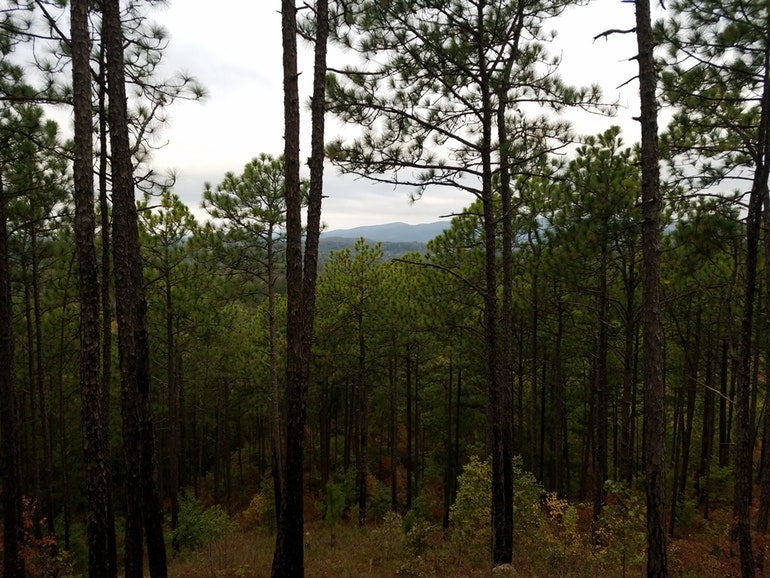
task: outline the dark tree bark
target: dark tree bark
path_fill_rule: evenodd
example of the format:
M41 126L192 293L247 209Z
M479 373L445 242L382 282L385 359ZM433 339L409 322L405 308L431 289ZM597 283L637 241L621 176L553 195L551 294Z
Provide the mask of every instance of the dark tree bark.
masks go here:
M38 242L37 222L33 220L29 225L29 230L31 261L31 283L30 287L32 302L32 317L34 341L34 348L30 349L30 364L34 363L34 371L29 374L34 376L34 384L38 399L37 406L40 431L42 435L43 467L41 474L41 509L46 521L46 532L50 535L55 535L55 523L53 485L54 481L53 448L48 401L48 393L45 386L45 375L43 359L43 340L42 309L40 295L40 260ZM34 349L34 360L32 353Z
M604 503L604 483L608 476L608 390L607 361L609 344L608 339L608 286L607 281L608 255L606 234L603 230L600 234L599 286L596 291L598 312L595 357L594 380L594 393L595 397L594 416L595 420L594 427L593 463L595 475L593 493L593 510L594 522L600 519Z
M12 304L7 225L5 211L6 197L3 185L2 165L0 168L0 400L0 462L2 469L3 543L3 578L22 578L25 574L25 564L20 552L24 531L22 520L22 502L19 421L15 374L14 347L12 324Z
M109 440L110 391L112 380L112 312L110 282L111 261L110 256L111 246L110 223L110 215L108 197L108 163L109 159L106 94L107 85L106 80L106 67L104 45L100 46L100 64L98 82L99 165L98 170L101 254L101 296L102 362L102 404L105 438Z
M151 576L166 576L167 570L162 509L157 483L157 466L150 403L150 365L142 266L139 241L137 210L134 195L133 170L128 130L122 31L119 0L106 0L103 4L103 39L106 49L113 198L113 252L118 339L122 388L123 433L126 463L126 575L130 577L142 575L142 531L146 534L148 561Z
M770 111L770 50L765 55L765 73L761 115L759 131L761 151L757 158L746 220L746 271L736 387L736 440L734 472L733 538L737 540L740 548L742 577L746 578L755 576L755 560L751 542L750 511L752 496L752 454L753 442L752 435L753 425L750 420L751 355L758 258L758 247L760 238L763 200L767 196L768 156L770 149L770 132L768 122Z
M750 415L752 334L754 321L754 302L756 298L756 288L758 261L758 249L761 232L762 210L763 203L768 194L768 177L770 173L770 48L766 48L764 58L763 89L754 176L750 193L746 223L746 271L736 387L736 440L734 470L735 478L733 516L733 537L739 542L742 576L746 578L755 576L756 565L751 540L750 513L752 497L752 470L753 426Z
M700 462L696 484L699 505L703 506L703 513L704 519L709 519L709 491L708 480L710 473L713 450L715 414L715 394L713 388L713 356L710 342L707 347L707 354L705 376L701 444Z
M630 486L633 479L633 430L635 421L632 412L632 400L634 398L636 379L635 348L637 332L637 319L635 303L635 296L637 283L635 270L636 260L636 248L634 244L629 252L628 266L624 268L625 303L624 312L623 376L621 400L620 433L620 479Z
M756 524L757 531L765 532L768 527L768 518L770 518L770 409L767 405L767 401L770 397L770 380L766 380L766 403L763 427L762 440L761 480L760 501ZM770 332L766 332L770 325L770 268L770 217L770 202L765 197L763 219L765 232L764 241L765 275L766 275L765 290L766 315L765 320L766 329L765 344L765 370L766 376L770 367Z
M406 511L411 510L413 497L413 472L414 468L413 459L413 407L412 384L412 367L411 352L408 347L407 352L405 369L406 389L406 461L405 465L406 471Z
M652 31L649 0L636 0L636 33L638 52L640 99L642 186L642 253L643 257L642 286L642 307L644 346L644 441L647 519L647 576L662 577L668 574L664 515L665 501L665 391L663 373L661 338L660 271L660 220L661 202L659 172L657 108L655 93L657 82L653 56L654 41Z
M170 499L171 519L171 530L177 530L179 519L180 458L182 450L181 435L181 389L180 384L181 372L177 370L177 362L178 356L175 344L172 292L170 274L167 270L165 277L166 323L166 338L167 348L166 352L168 400L169 434L169 471L168 494ZM179 551L179 542L175 537L172 541L172 547L175 551Z
M455 460L453 454L453 379L454 375L452 361L450 356L447 385L445 435L445 456L444 473L443 494L444 492L442 527L445 532L449 530L450 515L450 511L453 495L453 486L456 475L454 471Z
M552 384L551 392L552 396L552 413L554 417L552 425L551 443L553 458L553 488L560 495L565 495L569 488L567 476L568 446L566 437L567 433L567 409L565 395L565 386L562 365L562 347L564 331L564 306L562 295L556 290L556 304L557 326L555 340L555 348L553 358L553 367L551 380Z
M364 280L361 278L359 286L359 308L356 312L358 333L358 356L356 378L356 390L358 429L358 450L356 456L356 485L358 496L358 526L366 526L367 516L367 488L368 454L368 404L366 368L366 345L363 325L364 321L364 293L365 289Z
M306 417L306 404L313 330L323 182L326 52L328 32L328 0L318 0L315 4L316 29L311 124L310 187L308 201L304 256L302 249L302 198L299 174L300 157L299 140L299 106L297 56L297 10L294 0L281 0L282 24L284 99L284 139L286 218L287 346L286 357L286 402L284 474L284 493L281 497L279 520L271 575L278 577L302 576L304 572L303 511L303 446Z
M75 123L74 147L75 221L74 226L79 279L80 323L80 375L82 431L88 507L88 524L89 576L117 576L116 542L112 505L112 481L108 461L108 442L100 381L99 286L95 240L91 90L90 73L90 41L88 29L88 0L73 0L71 7L71 27L73 62L73 96Z
M397 458L398 452L398 408L397 381L396 377L397 371L397 347L395 343L395 333L393 337L394 344L389 366L389 454L390 460L389 469L391 485L391 511L398 512Z
M721 354L720 373L719 419L719 451L718 455L720 468L726 467L729 462L730 431L728 413L728 400L733 398L728 395L728 368L729 364L727 339L722 342Z

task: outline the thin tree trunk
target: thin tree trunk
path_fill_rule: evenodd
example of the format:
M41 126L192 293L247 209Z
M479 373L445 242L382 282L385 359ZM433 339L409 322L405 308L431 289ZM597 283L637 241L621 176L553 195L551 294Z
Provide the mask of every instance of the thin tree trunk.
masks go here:
M396 346L394 342L389 368L389 430L391 494L391 511L398 512L397 462L398 448L398 406L397 383L396 375L397 373L397 361ZM395 341L395 334L392 339Z
M565 387L562 369L562 346L564 330L564 308L561 294L557 293L556 297L557 325L553 365L552 387L553 422L552 443L554 462L554 490L563 497L568 491L566 470L567 458L566 421L566 410Z
M704 519L709 519L709 481L711 461L713 452L715 410L715 394L713 390L712 347L709 339L707 350L706 371L704 387L704 399L701 442L701 453L697 484L698 502L704 509Z
M598 311L594 373L595 407L594 413L595 421L594 465L595 473L593 501L593 514L595 523L600 519L604 503L604 483L608 476L608 391L607 364L608 348L607 311L608 307L607 264L608 260L606 239L602 238L599 268L599 285L597 293L597 311Z
M179 540L173 532L178 528L179 518L180 459L182 450L181 443L181 422L180 415L181 411L180 388L178 379L179 375L176 366L177 354L175 344L173 320L174 322L173 307L170 276L166 273L165 280L166 314L166 351L169 427L169 454L168 458L169 468L169 490L172 535L172 547L175 551L179 550Z
M408 347L406 359L406 427L407 431L406 442L406 510L408 511L412 509L413 489L413 468L414 470L412 447L413 447L412 388L412 368L411 353Z
M42 437L43 461L43 469L41 482L42 512L46 520L46 530L49 535L55 535L55 524L53 486L54 477L53 460L53 444L51 435L50 418L45 381L43 354L42 308L40 298L39 275L39 260L38 237L35 222L30 224L30 244L32 261L31 292L32 299L35 347L34 345L35 383L38 399L38 415Z
M722 340L720 371L719 423L719 465L722 469L727 466L729 462L729 427L727 403L728 401L728 344L726 339Z
M358 336L358 363L356 381L356 387L358 430L359 439L358 450L356 457L357 465L356 485L358 494L358 526L366 526L367 516L367 483L368 441L368 405L366 385L366 348L363 324L364 290L364 281L360 280L359 285L361 294L359 304L360 309L357 314Z
M649 0L636 0L636 33L638 50L639 78L641 109L640 119L641 129L642 203L643 304L644 348L645 419L644 436L647 520L647 576L652 577L665 577L668 573L664 516L665 500L665 391L663 371L660 289L660 221L661 203L659 175L657 105L655 93L657 81L653 57L654 40L652 30Z
M98 88L99 157L99 167L98 172L101 252L101 325L102 353L101 357L102 367L102 408L105 438L109 440L110 422L110 393L112 381L112 313L110 283L110 269L111 263L110 254L111 246L110 223L110 213L108 199L108 139L106 93L106 56L103 44L100 48L100 62Z
M442 526L445 532L449 530L450 512L452 493L453 468L455 461L452 454L453 446L452 433L453 435L453 426L452 422L453 418L453 369L451 357L449 358L449 372L446 390L446 408L445 455L446 463L444 469L444 477L443 490L444 496Z
M620 477L627 485L631 485L633 477L633 443L632 398L636 378L634 356L636 333L636 321L634 301L635 289L634 277L635 273L635 250L631 250L625 286L626 290L624 339L623 354L623 376L621 402L620 432Z

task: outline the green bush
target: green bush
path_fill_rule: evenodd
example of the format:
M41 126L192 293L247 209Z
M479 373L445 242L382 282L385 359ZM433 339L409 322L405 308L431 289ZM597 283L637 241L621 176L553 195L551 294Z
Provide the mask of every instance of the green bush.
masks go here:
M731 501L733 494L733 483L734 479L732 467L728 466L727 467L711 466L707 481L707 485L710 501Z
M383 520L386 515L391 511L391 487L373 476L369 476L368 481L369 486L368 491L369 495L368 516L369 520Z
M453 527L453 538L459 547L470 545L488 544L490 539L492 469L489 460L481 461L477 456L472 456L469 462L463 467L463 471L458 477L458 489L455 502L450 508L450 522Z
M356 471L352 467L340 474L335 474L334 479L327 482L324 492L321 511L323 519L327 522L334 523L344 518L348 514L349 510L356 502Z
M540 504L545 495L543 487L533 474L523 469L521 456L515 456L513 460L514 495L514 523L515 531L519 537L532 537L544 525L545 517L541 509Z
M607 501L597 528L598 554L607 566L614 569L623 575L641 567L644 560L646 537L645 495L626 486L622 482L606 481L605 486Z
M180 499L179 520L178 527L172 531L172 538L177 541L181 549L194 550L207 544L221 535L230 528L231 524L230 518L219 505L207 508L198 500L193 497L184 496Z

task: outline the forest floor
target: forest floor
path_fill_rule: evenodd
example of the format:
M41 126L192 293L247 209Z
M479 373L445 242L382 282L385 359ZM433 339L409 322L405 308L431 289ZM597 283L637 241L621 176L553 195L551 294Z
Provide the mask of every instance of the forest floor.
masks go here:
M445 533L439 523L414 522L392 515L361 529L352 521L325 522L312 510L306 518L305 571L309 577L383 577L406 576L467 577L493 575L487 553L489 534L482 528L469 532ZM519 513L519 525L516 529L514 559L511 568L493 574L526 577L615 577L644 575L644 515L639 503L608 506L607 523L592 533L590 504L570 505L560 502L541 504L530 512ZM678 527L668 546L669 575L685 577L721 577L740 576L738 545L730 540L731 506L726 502L713 506L707 521L696 508L685 506L678 518ZM261 527L244 528L242 524L233 524L223 535L195 551L180 554L171 561L170 577L269 577L275 535ZM759 575L770 576L770 560L765 560L770 536L753 532Z

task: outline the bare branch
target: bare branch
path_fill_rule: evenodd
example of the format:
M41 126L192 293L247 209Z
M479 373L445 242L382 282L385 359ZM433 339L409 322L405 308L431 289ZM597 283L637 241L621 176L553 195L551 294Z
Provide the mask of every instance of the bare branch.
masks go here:
M636 27L629 29L610 29L603 32L593 37L594 43L598 39L603 37L606 38L613 34L630 34L636 32Z

